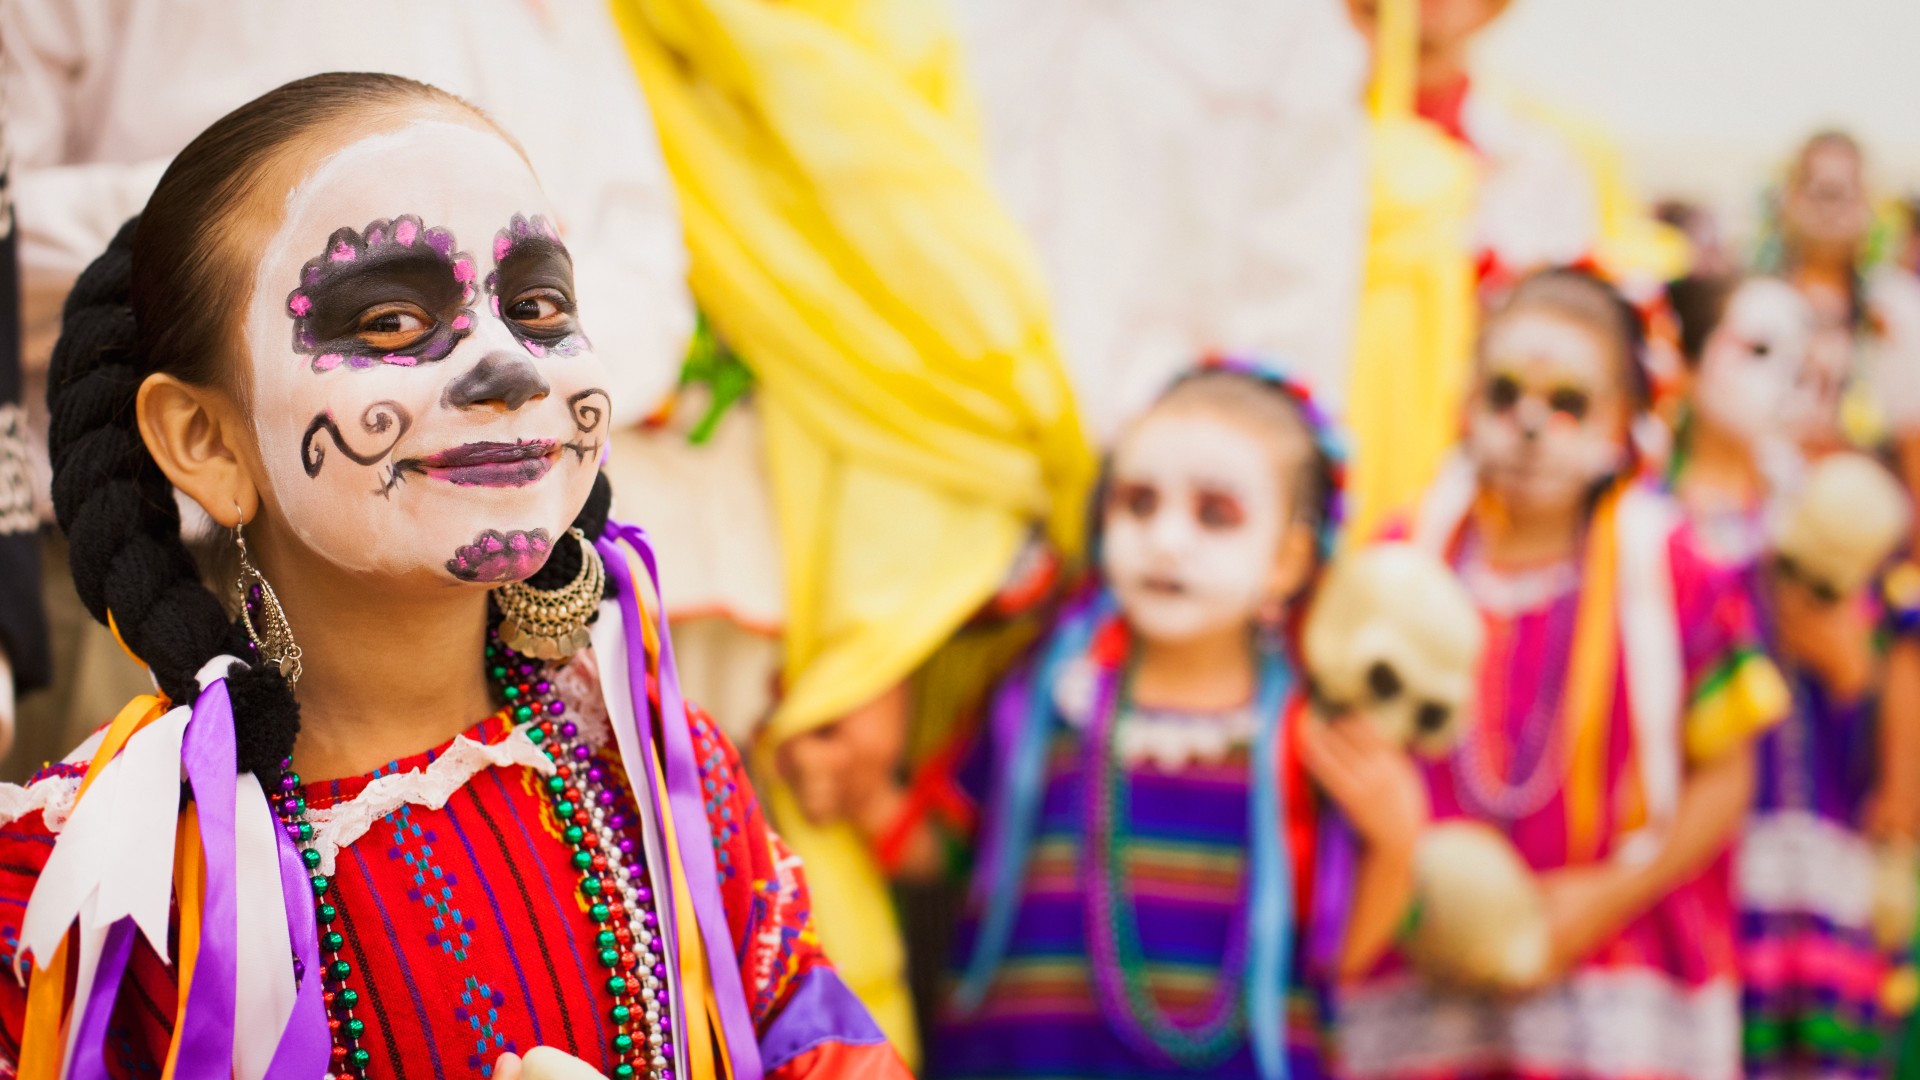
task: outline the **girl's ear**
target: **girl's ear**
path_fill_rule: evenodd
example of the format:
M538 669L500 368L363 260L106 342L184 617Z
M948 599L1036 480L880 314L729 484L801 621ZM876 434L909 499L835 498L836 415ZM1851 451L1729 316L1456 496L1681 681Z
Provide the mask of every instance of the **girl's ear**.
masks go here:
M1289 525L1281 537L1269 575L1265 592L1269 601L1283 604L1298 594L1311 580L1318 567L1318 534L1314 527L1304 522L1295 521Z
M167 374L155 373L143 380L136 402L136 415L141 437L156 463L174 486L190 497L224 528L255 519L259 509L261 495L239 451L247 434L245 413L234 399L223 390L189 384Z

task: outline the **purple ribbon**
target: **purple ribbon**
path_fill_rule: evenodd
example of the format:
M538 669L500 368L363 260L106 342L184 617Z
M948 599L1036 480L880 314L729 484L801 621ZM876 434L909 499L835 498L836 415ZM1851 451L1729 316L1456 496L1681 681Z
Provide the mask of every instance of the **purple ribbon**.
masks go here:
M299 985L292 1011L266 1073L266 1080L312 1080L325 1074L329 1065L332 1046L321 989L323 974L320 965L316 923L309 874L292 839L275 815L273 820L278 866Z
M196 803L206 879L200 931L200 946L180 1032L176 1075L196 1077L227 1076L232 1070L237 992L236 748L232 704L224 677L204 687L197 699L184 737L183 761Z
M1337 808L1329 804L1322 811L1314 857L1313 891L1307 951L1309 970L1320 975L1329 975L1337 971L1341 946L1345 938L1356 876L1356 840L1351 825Z
M105 1080L109 1075L104 1057L107 1027L116 1001L137 929L131 915L118 920L109 928L75 1039L71 1076L75 1080ZM46 972L37 977L62 977L58 972Z
M704 943L722 1031L735 1080L762 1080L763 1068L720 892L709 824L701 791L701 782L675 666L667 617L662 603L657 620L660 642L658 677L660 704L658 725L670 810L679 842L679 854L699 932ZM628 656L628 674L637 710L645 699L647 660L637 593L624 556L614 538L624 539L640 557L659 596L659 575L655 556L644 530L635 526L609 522L607 533L596 545L619 592ZM652 774L650 762L624 762L630 777L637 769Z

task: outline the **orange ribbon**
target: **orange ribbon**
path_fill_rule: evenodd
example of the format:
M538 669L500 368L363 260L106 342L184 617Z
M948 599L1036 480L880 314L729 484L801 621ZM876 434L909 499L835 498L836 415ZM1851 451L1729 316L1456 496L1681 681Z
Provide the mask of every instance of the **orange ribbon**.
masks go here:
M58 947L50 964L30 980L21 1044L21 1057L17 1075L23 1080L57 1080L65 1055L66 1038L73 1003L68 997L67 987L72 931ZM133 735L167 713L171 706L165 696L141 695L131 700L109 724L75 795L75 806L111 761L123 748Z
M1569 690L1561 722L1571 725L1573 739L1564 792L1567 821L1567 852L1570 863L1590 861L1599 856L1609 740L1619 654L1617 517L1622 488L1616 487L1603 496L1591 519L1569 674Z

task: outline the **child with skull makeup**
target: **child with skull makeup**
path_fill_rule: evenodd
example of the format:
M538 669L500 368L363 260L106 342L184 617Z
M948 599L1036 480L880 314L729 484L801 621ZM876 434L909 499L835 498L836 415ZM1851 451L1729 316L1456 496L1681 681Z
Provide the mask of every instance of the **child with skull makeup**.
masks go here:
M146 208L77 283L55 359L51 397L55 500L82 599L150 669L157 687L71 756L0 798L0 878L7 960L24 981L0 980L0 1075L519 1076L521 1052L547 1046L605 1077L905 1076L904 1068L816 947L800 868L767 827L731 745L680 693L644 533L608 520L610 493L598 473L609 415L604 368L583 328L565 243L516 144L463 100L397 76L330 73L279 87L215 123L175 159ZM228 568L203 580L181 537L176 492L217 521Z
M1301 387L1251 366L1222 360L1184 377L1122 433L1113 451L1099 514L1099 573L1061 609L1029 659L996 690L981 728L944 770L924 771L912 789L890 788L854 812L897 877L931 876L972 842L970 898L957 938L958 986L936 1025L928 1059L933 1074L974 1077L1226 1076L1320 1075L1320 1057L1307 987L1332 972L1304 972L1292 956L1306 920L1288 914L1309 893L1317 802L1330 797L1360 835L1359 906L1332 934L1331 964L1362 970L1390 939L1409 893L1412 845L1426 810L1411 763L1369 724L1303 724L1300 685L1282 631L1314 580L1338 522L1339 473L1324 423Z
M1761 616L1762 627L1795 692L1785 720L1757 742L1758 786L1736 860L1747 1075L1791 1075L1815 1068L1833 1075L1879 1076L1885 1069L1888 1026L1882 1002L1894 952L1906 952L1913 930L1911 909L1900 919L1876 896L1874 866L1878 858L1912 890L1915 875L1908 836L1878 837L1909 845L1906 859L1868 839L1868 796L1890 781L1876 762L1878 663L1875 645L1876 606L1870 588L1910 521L1906 497L1892 476L1866 456L1843 451L1803 463L1801 450L1816 453L1826 429L1806 407L1822 397L1806 388L1814 310L1796 289L1777 278L1682 279L1668 288L1689 370L1688 413L1667 475L1711 557L1729 566ZM1890 940L1875 940L1883 922Z
M1546 968L1526 985L1446 985L1417 973L1397 954L1339 990L1338 1042L1343 1072L1354 1077L1726 1078L1740 1073L1739 1001L1727 848L1746 811L1753 782L1752 739L1785 711L1786 688L1764 654L1745 593L1705 558L1671 499L1637 479L1630 429L1645 397L1638 316L1606 283L1585 272L1553 269L1523 279L1483 327L1461 454L1431 491L1414 522L1413 541L1447 557L1473 597L1486 629L1474 724L1446 759L1422 765L1436 820L1477 819L1506 837L1531 869L1545 902L1549 944Z

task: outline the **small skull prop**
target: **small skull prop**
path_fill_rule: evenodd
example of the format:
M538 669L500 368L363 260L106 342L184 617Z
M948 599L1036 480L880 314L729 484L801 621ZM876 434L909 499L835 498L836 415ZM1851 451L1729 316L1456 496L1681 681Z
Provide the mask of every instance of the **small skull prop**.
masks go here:
M1484 641L1484 627L1471 598L1446 565L1437 556L1407 543L1382 543L1346 554L1332 567L1319 590L1304 629L1304 657L1314 709L1326 720L1356 710L1380 725L1395 743L1435 757L1449 750L1465 724Z
M1455 820L1434 824L1422 834L1415 862L1416 918L1404 945L1409 959L1426 977L1443 984L1493 991L1515 991L1535 985L1547 967L1552 942L1543 897L1533 873L1504 835L1482 822Z
M1830 602L1857 594L1895 551L1911 525L1912 508L1909 499L1897 480L1882 466L1864 454L1845 452L1826 456L1812 466L1778 522L1774 540L1776 567L1781 573L1810 587L1819 597Z

